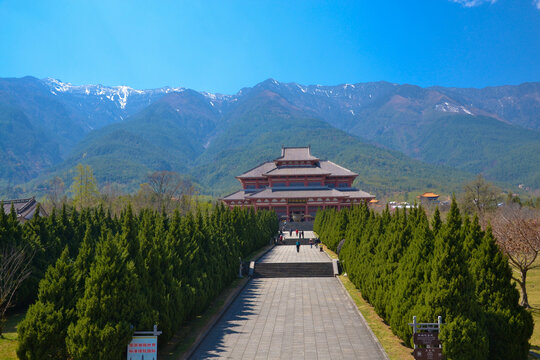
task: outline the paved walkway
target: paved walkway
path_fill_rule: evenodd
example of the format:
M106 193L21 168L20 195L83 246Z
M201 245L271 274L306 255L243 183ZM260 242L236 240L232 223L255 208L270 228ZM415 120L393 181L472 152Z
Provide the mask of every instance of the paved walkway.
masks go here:
M288 231L283 232L283 234L286 239L297 239L298 237L295 231L292 232L292 236L291 234L290 236ZM304 231L304 238L307 239L313 238L317 237L314 231Z
M325 252L320 252L320 250L314 246L304 245L300 246L300 251L297 253L295 245L281 245L273 247L273 250L268 253L257 262L262 263L288 263L311 262L331 262L331 260Z
M208 335L193 355L192 359L220 358L235 359L349 359L370 360L387 359L351 300L336 278L269 278L267 279L252 279L247 286ZM271 252L279 251L290 246L276 246ZM268 254L269 258L278 258L278 255Z

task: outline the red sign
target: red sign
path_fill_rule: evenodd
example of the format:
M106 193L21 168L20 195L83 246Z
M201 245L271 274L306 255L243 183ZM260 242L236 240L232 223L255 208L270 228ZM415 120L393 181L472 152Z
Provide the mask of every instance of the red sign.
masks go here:
M414 349L413 354L414 358L417 360L442 360L443 358L442 349L440 348L417 348L419 349Z
M438 347L441 343L439 339L438 338L438 333L436 332L425 332L423 333L415 333L413 336L413 340L415 345L426 345L432 347Z

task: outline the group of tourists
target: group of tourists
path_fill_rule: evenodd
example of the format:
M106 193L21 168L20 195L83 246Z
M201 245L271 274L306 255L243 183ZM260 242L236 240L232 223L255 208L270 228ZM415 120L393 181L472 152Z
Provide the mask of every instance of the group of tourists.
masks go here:
M299 231L297 228L294 232L297 238L296 245L296 249L298 253L301 245L300 240L301 239L305 239L305 235L304 231ZM310 249L311 247L312 249L314 244L317 249L319 247L320 241L318 238L310 238L309 241ZM283 230L280 230L279 235L279 243L283 245L285 238ZM293 235L293 231L291 228L289 231L289 236L292 237Z
M309 241L310 248L314 248L313 247L314 244L317 249L319 247L320 241L318 238L312 239L314 238L310 238ZM301 245L299 240L297 240L296 243L296 249L298 253ZM322 247L321 250L322 252Z
M304 231L300 231L297 229L295 230L296 236L296 237L301 238L305 238ZM289 231L289 235L291 238L293 234L293 230L291 228ZM281 236L282 235L282 231L280 231Z

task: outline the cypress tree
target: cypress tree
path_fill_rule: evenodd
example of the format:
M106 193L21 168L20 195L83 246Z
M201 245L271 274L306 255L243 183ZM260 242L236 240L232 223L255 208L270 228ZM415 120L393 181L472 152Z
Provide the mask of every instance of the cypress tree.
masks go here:
M437 235L442 226L442 220L441 222L440 212L438 207L436 207L433 217L432 222L432 230L434 235Z
M519 305L519 293L512 281L512 271L505 257L497 246L490 228L488 228L479 245L473 252L471 260L471 272L474 278L476 299L484 312L484 320L489 338L489 359L500 360L512 360L527 359L529 348L528 340L532 334L533 326L531 314Z
M406 339L408 344L412 347L412 329L408 324L407 319L411 319L415 315L419 318L424 318L426 311L424 301L426 286L430 271L430 261L433 254L433 236L426 218L424 221L420 222L414 231L411 243L396 270L397 278L395 286L391 292L392 296L390 301L392 308L389 322L393 331L402 339Z
M65 341L67 334L67 329L71 323L75 321L75 304L77 300L73 265L69 257L69 252L67 246L54 266L47 270L44 278L39 285L38 301L29 308L25 318L18 326L18 338L19 342L17 352L19 359L23 360L56 359L68 359L68 355Z
M109 233L105 240L98 243L95 260L91 266L89 276L86 281L84 294L77 304L78 319L76 323L69 326L66 340L68 351L74 359L119 359L124 351L131 338L132 332L132 326L148 326L148 324L139 324L138 320L144 300L140 288L133 261L129 259L128 250L120 247L121 241L118 236L114 237Z
M462 220L454 197L446 223L435 236L434 252L429 290L426 300L427 305L432 311L430 322L440 315L447 324L442 330L440 336L444 343L443 349L449 360L474 359L487 359L488 341L484 331L479 321L481 317L480 310L474 299L474 284L468 269L467 259L464 255L464 244L461 228Z

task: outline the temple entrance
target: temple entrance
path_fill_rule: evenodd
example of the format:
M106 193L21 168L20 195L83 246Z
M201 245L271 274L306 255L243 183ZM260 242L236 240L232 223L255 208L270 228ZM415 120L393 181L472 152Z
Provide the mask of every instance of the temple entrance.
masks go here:
M292 221L296 222L300 222L304 220L304 213L302 212L293 212L291 216L292 217Z
M300 222L304 220L305 210L305 206L290 206L289 211L290 221L295 222Z

